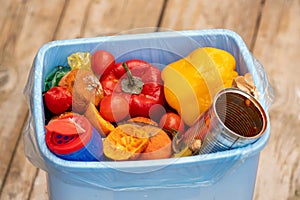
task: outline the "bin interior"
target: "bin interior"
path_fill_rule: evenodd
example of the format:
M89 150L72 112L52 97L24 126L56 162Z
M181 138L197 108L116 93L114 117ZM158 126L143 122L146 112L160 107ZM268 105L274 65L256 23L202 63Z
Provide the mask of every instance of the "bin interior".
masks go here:
M51 42L43 46L37 54L34 64L35 69L34 86L34 101L33 112L35 123L35 132L39 149L46 171L52 175L57 175L61 180L65 179L70 182L70 176L74 184L89 184L118 190L119 189L144 187L165 187L194 184L205 185L209 185L216 182L232 169L240 164L250 156L257 155L267 142L269 135L269 127L261 138L256 142L243 148L217 153L180 158L174 158L158 160L144 161L133 161L115 162L111 161L99 162L87 162L69 161L63 160L57 157L49 151L45 143L44 117L43 108L42 94L44 86L43 83L46 76L52 69L58 65L67 65L67 57L72 53L80 51L83 52L88 51L92 53L98 49L103 49L109 51L116 57L116 61L124 61L135 58L142 59L155 65L161 69L168 64L187 55L193 50L199 47L204 47L208 46L223 49L230 52L235 58L237 63L237 70L239 74L244 74L249 71L252 75L259 90L262 90L257 74L250 52L243 41L236 33L226 30L203 30L199 31L166 32L131 35L112 36L106 37L77 39Z

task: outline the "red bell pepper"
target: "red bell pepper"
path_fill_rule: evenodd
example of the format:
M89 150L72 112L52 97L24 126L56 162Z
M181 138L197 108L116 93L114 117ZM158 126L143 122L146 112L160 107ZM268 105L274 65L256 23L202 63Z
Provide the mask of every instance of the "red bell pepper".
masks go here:
M123 94L129 103L129 110L131 117L140 116L149 117L149 112L151 107L158 104L164 106L165 102L163 87L163 82L161 78L161 71L156 67L144 61L140 60L130 60L123 63L118 63L115 65L107 68L102 75L100 79L105 95L111 95L114 93Z

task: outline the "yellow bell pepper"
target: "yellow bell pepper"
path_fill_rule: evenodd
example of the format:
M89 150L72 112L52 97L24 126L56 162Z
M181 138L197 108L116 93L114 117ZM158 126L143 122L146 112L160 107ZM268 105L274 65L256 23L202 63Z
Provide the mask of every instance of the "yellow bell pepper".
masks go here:
M164 82L164 91L167 102L172 107L179 113L186 124L190 126L195 123L202 113L210 107L214 95L223 88L227 88L232 86L232 81L238 74L235 70L236 62L233 56L228 52L220 49L209 47L199 48L193 51L187 56L168 65L162 70L162 78Z

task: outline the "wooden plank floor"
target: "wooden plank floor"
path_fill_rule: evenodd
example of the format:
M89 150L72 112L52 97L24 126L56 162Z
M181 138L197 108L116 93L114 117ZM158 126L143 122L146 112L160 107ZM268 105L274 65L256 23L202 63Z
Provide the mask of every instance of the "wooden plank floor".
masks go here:
M27 118L28 109L23 97L22 92L35 55L41 45L51 40L68 39L79 37L93 37L103 35L112 35L129 30L148 27L146 31L156 31L162 29L180 30L189 29L222 28L230 29L240 34L252 52L263 64L268 74L276 95L276 100L270 109L271 125L271 137L266 147L261 153L255 190L254 200L293 200L300 199L300 81L300 57L299 53L300 45L300 0L294 0L213 0L88 0L84 1L74 0L0 0L1 9L0 16L0 87L0 153L0 200L44 200L48 199L47 193L45 173L35 167L25 158L21 133Z

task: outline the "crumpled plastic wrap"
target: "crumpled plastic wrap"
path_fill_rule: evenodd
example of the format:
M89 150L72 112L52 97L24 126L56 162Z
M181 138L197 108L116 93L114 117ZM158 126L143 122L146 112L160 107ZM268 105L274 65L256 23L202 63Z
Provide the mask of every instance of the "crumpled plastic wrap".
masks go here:
M134 58L142 59L162 68L169 63L183 57L196 48L209 46L223 49L229 51L236 58L238 73L242 75L249 72L252 76L259 93L259 100L266 111L268 116L267 111L273 100L274 96L265 71L259 61L253 57L240 37L232 31L219 29L217 30L208 30L150 33L144 34L115 36L50 42L41 47L35 58L24 92L30 111L27 126L24 130L23 135L26 156L32 164L39 168L69 184L88 187L99 187L114 191L133 190L143 190L149 188L190 187L212 185L245 161L250 157L259 153L268 141L270 130L269 123L266 131L260 139L253 144L237 149L205 155L146 161L132 161L116 162L112 161L92 162L70 161L60 159L48 150L45 142L44 115L42 93L44 89L44 79L54 67L66 64L68 55L77 52L92 52L98 49L104 49L113 53L119 61Z

